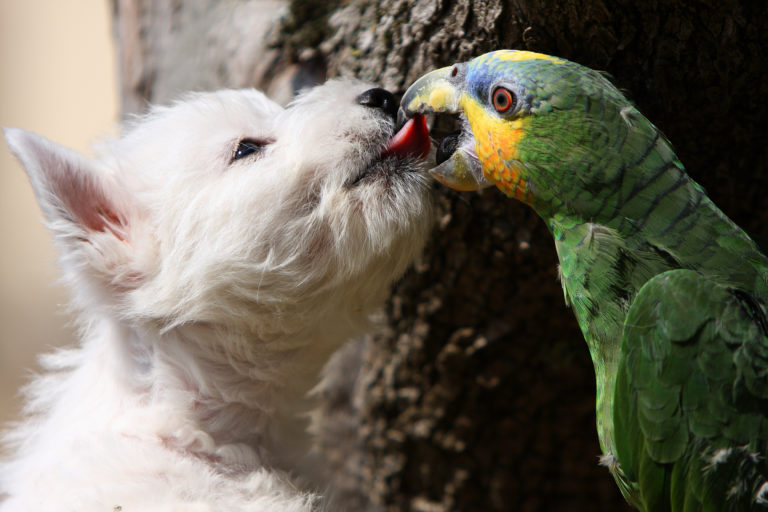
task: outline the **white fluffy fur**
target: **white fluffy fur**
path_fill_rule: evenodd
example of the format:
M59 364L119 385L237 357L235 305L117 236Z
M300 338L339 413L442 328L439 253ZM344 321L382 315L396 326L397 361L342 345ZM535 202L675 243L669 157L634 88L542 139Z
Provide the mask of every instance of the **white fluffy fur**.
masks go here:
M171 107L158 108L132 125L123 138L103 144L95 161L22 130L5 130L9 145L23 163L62 254L62 268L83 322L81 346L44 357L46 372L29 386L26 418L5 436L15 453L0 469L0 511L15 511L170 511L314 511L321 499L307 491L312 480L307 423L313 404L310 392L331 352L366 327L368 314L383 301L390 285L419 254L429 227L428 185L416 160L379 157L395 126L381 110L358 105L354 99L371 85L336 80L307 92L285 110L256 91L227 91L195 95ZM258 154L232 161L239 140L248 138L274 141Z

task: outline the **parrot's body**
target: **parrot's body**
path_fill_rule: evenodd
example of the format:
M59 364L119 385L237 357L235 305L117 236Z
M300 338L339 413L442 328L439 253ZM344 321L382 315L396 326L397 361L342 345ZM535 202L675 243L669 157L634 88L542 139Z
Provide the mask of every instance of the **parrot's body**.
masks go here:
M768 300L768 260L749 237L714 205L701 187L689 178L665 137L602 75L569 61L529 52L499 51L425 75L410 87L401 103L404 113L462 112L465 127L451 156L432 172L441 182L463 191L493 184L510 196L530 204L546 222L554 238L567 302L572 306L591 353L597 380L597 426L605 463L610 468L627 500L641 510L768 510L768 325L765 305Z

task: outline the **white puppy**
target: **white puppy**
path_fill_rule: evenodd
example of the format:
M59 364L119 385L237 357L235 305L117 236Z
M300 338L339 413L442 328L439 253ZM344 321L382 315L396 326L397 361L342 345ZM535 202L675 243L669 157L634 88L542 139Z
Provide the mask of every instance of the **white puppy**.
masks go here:
M171 107L157 108L134 124L123 138L105 144L94 161L22 130L5 130L9 145L23 163L62 254L62 269L81 314L83 336L81 346L44 357L45 373L29 385L26 418L6 436L14 455L0 468L0 511L21 511L299 511L314 510L321 502L295 475L307 475L309 441L306 430L313 403L309 394L332 351L366 327L368 315L384 301L390 285L420 253L430 225L429 187L419 162L430 144L422 124L409 124L394 137L394 98L386 92L358 82L332 81L301 96L285 110L256 91L227 91L195 95Z

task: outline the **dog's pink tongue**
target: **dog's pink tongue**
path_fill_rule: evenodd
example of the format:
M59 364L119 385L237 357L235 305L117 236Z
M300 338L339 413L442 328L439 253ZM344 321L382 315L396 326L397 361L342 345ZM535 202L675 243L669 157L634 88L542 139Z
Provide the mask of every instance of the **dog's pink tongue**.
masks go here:
M424 158L428 155L430 147L430 141L428 129L425 116L417 113L413 118L409 119L397 133L392 137L382 155L383 156L393 155L401 157L412 156L419 158Z

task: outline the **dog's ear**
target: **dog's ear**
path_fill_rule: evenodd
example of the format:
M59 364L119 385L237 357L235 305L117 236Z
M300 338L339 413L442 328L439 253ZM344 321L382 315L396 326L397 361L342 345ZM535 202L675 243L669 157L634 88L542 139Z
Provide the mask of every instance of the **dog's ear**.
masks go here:
M18 129L5 129L4 133L9 146L25 168L44 216L63 253L65 270L72 270L79 267L92 277L98 276L102 282L123 287L136 278L136 272L128 269L134 265L129 247L131 231L128 194L117 185L114 176L74 150L60 146L38 135Z
M71 224L68 228L79 228L83 233L109 231L119 238L125 239L125 218L120 212L113 193L106 177L99 176L90 161L75 151L59 146L45 138L19 129L4 129L5 135L10 148L24 166L42 210L52 229L56 230L57 224L64 222Z

